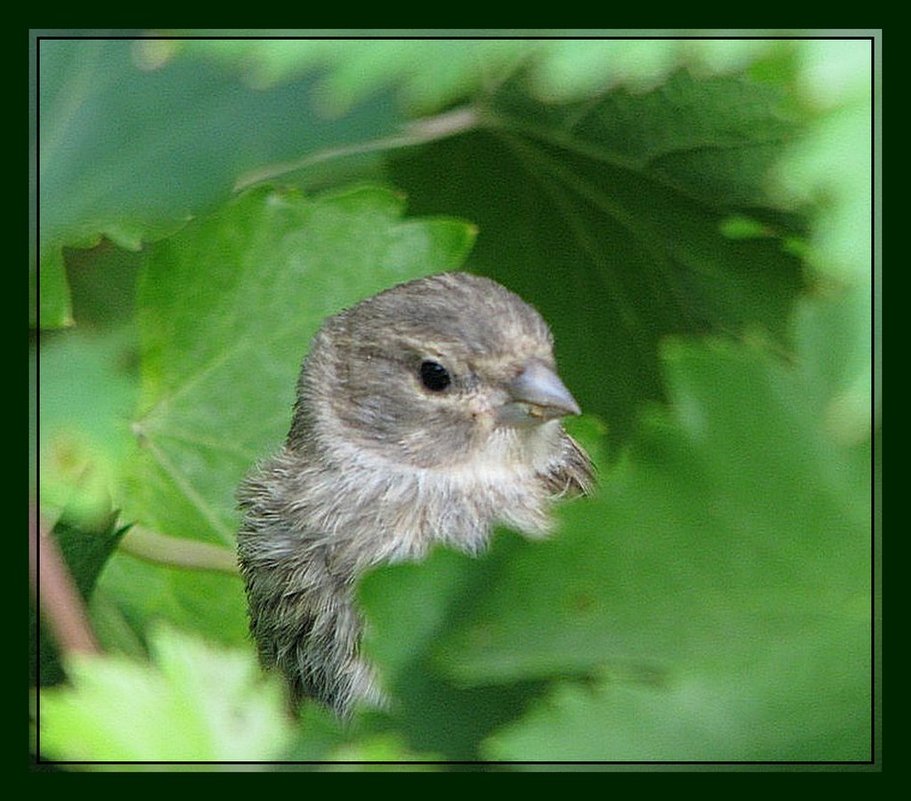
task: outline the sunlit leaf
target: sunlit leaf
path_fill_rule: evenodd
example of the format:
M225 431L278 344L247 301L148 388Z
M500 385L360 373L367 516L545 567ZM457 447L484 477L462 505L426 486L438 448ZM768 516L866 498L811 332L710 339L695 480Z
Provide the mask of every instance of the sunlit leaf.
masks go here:
M386 189L362 188L312 200L296 195L263 190L247 194L154 247L140 281L138 312L141 330L142 386L138 416L133 425L141 449L124 509L129 516L170 534L232 543L236 521L234 493L238 481L254 462L279 446L288 429L296 379L311 336L325 317L381 289L419 275L458 267L473 239L472 227L456 220L403 220L404 201Z
M276 681L263 678L252 653L218 650L189 635L162 628L153 639L154 663L149 664L118 657L81 657L66 666L73 685L41 692L38 738L44 759L88 762L209 761L253 761L279 758L291 738L291 727L285 711L282 689Z

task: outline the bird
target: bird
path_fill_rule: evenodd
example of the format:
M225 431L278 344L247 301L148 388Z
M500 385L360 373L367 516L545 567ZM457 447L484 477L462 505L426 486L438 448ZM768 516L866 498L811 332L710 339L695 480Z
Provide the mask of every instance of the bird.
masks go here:
M242 518L237 539L238 562L244 582L251 635L264 668L284 675L292 708L312 698L345 720L362 707L388 708L389 700L376 669L362 654L363 617L354 592L360 576L377 565L419 561L438 545L478 556L486 547L496 526L503 524L532 539L545 537L553 530L552 506L559 498L590 494L595 484L593 462L579 443L564 430L562 418L582 412L557 372L552 332L539 311L492 278L454 270L399 283L327 318L314 336L300 370L290 428L282 448L252 468L236 492Z

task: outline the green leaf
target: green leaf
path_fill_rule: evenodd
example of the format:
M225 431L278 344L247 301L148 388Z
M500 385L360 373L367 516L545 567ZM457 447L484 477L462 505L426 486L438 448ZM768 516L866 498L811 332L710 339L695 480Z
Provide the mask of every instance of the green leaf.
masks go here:
M364 647L372 660L382 666L382 684L393 701L384 725L402 733L411 749L439 759L463 761L480 759L479 745L487 734L520 715L545 686L537 681L468 686L452 681L446 670L432 660L435 644L446 630L463 618L496 573L497 558L474 562L454 552L439 549L419 564L409 564L376 571L364 577L359 587L360 599L369 623Z
M299 158L320 150L387 136L401 119L393 102L381 89L363 94L342 113L327 113L320 75L311 70L290 82L266 88L249 87L240 78L237 62L220 63L216 54L232 43L212 40L196 42L189 54L152 40L43 39L38 45L40 84L39 257L41 274L41 327L58 327L70 321L67 289L60 254L61 246L80 245L104 235L128 249L171 233L188 219L226 199L241 174L264 165ZM30 295L37 296L35 259L30 262Z
M113 649L135 653L137 645L143 648L149 627L160 621L192 631L224 645L235 645L248 642L249 633L246 606L242 585L238 577L219 572L182 569L139 559L119 549L112 557L100 578L91 612L96 626L104 626L111 639L104 643Z
M833 686L832 677L846 663L869 674L869 630L859 613L852 625L825 617L812 627L813 646L806 645L806 631L764 641L768 648L757 652L755 659L730 669L674 671L671 676L619 669L590 686L561 684L524 719L491 737L484 752L488 759L560 761L692 761L703 762L740 761L785 762L867 761L871 756L869 698L857 698L865 692L858 681L848 677Z
M789 45L780 41L756 39L693 39L684 37L679 39L551 39L534 41L534 60L531 66L529 81L532 94L545 102L590 99L602 96L606 89L621 87L638 92L654 89L676 70L685 66L703 77L721 73L742 71L774 57L775 51Z
M495 128L561 147L567 155L580 154L660 180L662 184L715 208L745 207L770 204L771 196L764 184L769 171L785 145L795 139L796 124L785 111L785 96L779 89L738 76L724 76L698 79L685 71L678 71L655 89L645 93L619 89L606 94L598 100L542 106L520 91L503 90L493 97L490 110Z
M153 638L154 665L116 657L81 657L67 667L73 686L41 691L37 726L42 758L90 762L270 760L279 757L292 738L280 684L263 677L252 653L217 649L194 637L163 628Z
M138 419L132 424L141 444L124 510L132 518L165 533L232 543L236 523L234 489L257 458L278 447L288 428L297 375L311 337L326 316L399 281L459 266L473 240L472 227L454 220L402 220L403 200L385 189L365 187L311 200L298 195L262 190L246 194L153 248L140 279L138 310L141 333L142 385Z
M559 360L583 409L608 421L613 445L628 437L642 404L665 396L658 360L659 341L668 334L737 333L759 325L784 342L789 311L801 285L800 263L782 247L780 237L801 230L775 208L762 183L796 128L783 117L781 92L738 76L697 79L681 72L660 87L642 95L620 89L583 102L542 105L510 85L493 96L482 117L487 130L438 143L392 160L392 175L422 213L452 210L477 222L481 235L468 265L505 283L538 307L554 328ZM762 238L732 239L725 235L724 221L746 211L776 234Z
M61 248L49 248L42 258L40 268L30 258L29 293L29 328L54 329L68 327L73 323L69 291ZM40 269L40 289L36 273L36 269Z
M560 690L551 706L495 740L489 753L517 758L680 759L839 760L869 757L870 671L870 542L869 451L839 448L820 424L818 408L800 380L757 350L691 346L674 348L668 358L675 415L653 420L633 457L609 476L594 509L567 509L567 537L547 544L544 552L517 559L475 615L485 639L479 649L477 621L449 639L437 656L463 678L520 677L559 670L589 670L606 675L581 712L578 691ZM501 611L515 608L518 587L536 587L519 617ZM573 578L565 585L547 579L555 573ZM494 609L500 610L496 624L488 623ZM556 752L545 743L558 740Z
M855 310L849 315L857 343L867 356L874 350L872 377L870 359L852 359L852 388L842 397L837 415L853 417L862 435L869 425L863 422L872 378L876 381L874 417L879 420L881 404L881 282L870 280L881 275L881 260L872 258L875 253L873 187L875 143L873 122L881 122L871 89L875 76L879 94L881 77L873 72L873 41L864 39L809 42L797 51L797 94L808 111L809 120L802 137L789 148L773 172L773 186L784 204L807 208L811 223L805 254L808 263L826 283L850 287ZM874 321L870 313L875 298Z
M318 75L308 74L293 82L263 90L244 85L233 68L164 51L155 62L147 59L149 43L128 40L43 40L39 45L41 85L40 195L42 252L50 243L70 244L73 236L95 231L134 244L145 226L151 227L153 235L226 197L242 172L266 163L300 157L315 150L388 133L394 124L393 105L376 95L337 118L321 113ZM229 43L211 41L195 43L195 51L217 51Z
M322 108L333 113L345 112L377 91L392 87L399 105L412 112L427 113L437 111L476 92L483 86L510 72L538 51L540 43L517 40L490 39L470 40L444 39L369 39L251 40L222 41L216 49L207 42L181 42L178 49L196 57L219 60L243 69L246 81L253 86L268 88L316 71L320 76L320 100Z
M53 533L57 540L60 552L81 596L86 600L90 598L96 582L104 566L128 527L116 525L117 514L113 513L93 530L89 530L62 519L55 525Z
M101 333L133 321L136 283L137 276L144 257L140 251L123 249L104 239L95 247L84 249L65 249L66 272L72 295L73 314L76 326Z
M817 344L820 368L831 369L833 360L827 351L826 336L851 337L855 345L844 363L835 369L841 372L839 393L826 413L835 425L841 425L845 436L862 439L870 433L870 388L875 380L873 417L878 422L881 412L881 260L875 258L873 187L874 119L880 121L871 87L876 76L878 93L880 77L873 72L873 41L861 40L812 41L796 51L798 97L809 113L803 136L789 147L773 171L773 189L787 206L807 208L811 226L803 253L831 295L844 288L835 306L819 311L829 321ZM838 331L838 319L847 325Z

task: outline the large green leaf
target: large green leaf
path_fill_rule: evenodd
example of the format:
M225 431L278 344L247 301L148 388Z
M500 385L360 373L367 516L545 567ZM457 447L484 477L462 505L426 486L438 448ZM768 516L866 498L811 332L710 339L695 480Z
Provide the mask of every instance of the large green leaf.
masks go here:
M402 119L390 95L381 88L349 105L343 113L331 113L325 106L321 76L313 69L291 81L259 89L242 81L238 62L218 60L218 50L230 47L230 42L198 41L190 53L173 52L167 43L148 40L44 39L38 42L40 140L38 144L39 259L41 275L41 324L49 328L69 321L68 294L59 247L66 245L83 245L104 235L128 248L171 232L185 220L227 198L240 175L271 162L299 159L319 150L372 139L391 133Z
M70 244L75 234L105 233L129 245L141 240L145 227L173 223L226 197L240 173L262 163L302 156L315 150L388 133L395 123L395 107L387 97L376 96L334 118L320 110L319 76L312 74L264 90L251 87L240 80L237 65L223 66L201 56L231 45L220 41L196 42L196 58L164 51L159 61L151 64L144 55L155 43L133 40L42 40L38 46L40 86L40 172L41 244Z
M658 361L658 340L671 333L740 332L747 325L761 325L783 340L788 313L801 282L799 261L783 250L779 236L794 231L764 193L763 180L795 129L783 114L781 93L739 76L700 79L679 72L666 84L643 95L620 89L586 101L548 105L533 102L513 85L495 94L481 116L486 132L471 133L392 160L393 180L408 191L413 207L425 213L450 209L479 223L479 240L468 264L506 283L540 308L555 330L559 359L583 408L607 420L614 443L627 437L642 402L664 396ZM762 236L733 239L724 234L726 220L735 212L759 219Z
M141 333L142 387L138 414L132 426L141 447L128 497L123 500L126 514L165 533L232 543L236 523L234 491L241 477L257 459L278 447L288 428L297 374L311 338L324 317L393 284L423 274L458 267L474 237L470 225L453 220L402 220L403 199L384 189L362 188L316 199L266 190L248 193L153 248L140 280L138 311Z

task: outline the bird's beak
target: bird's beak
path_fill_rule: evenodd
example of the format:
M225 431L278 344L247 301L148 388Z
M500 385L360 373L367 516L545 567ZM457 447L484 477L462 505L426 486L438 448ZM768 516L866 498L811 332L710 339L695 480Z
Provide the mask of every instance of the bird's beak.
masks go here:
M519 426L539 424L552 419L569 415L579 415L581 411L576 401L555 372L540 360L534 359L528 362L517 376L506 385L509 400L499 408L497 416L498 422L504 425Z

